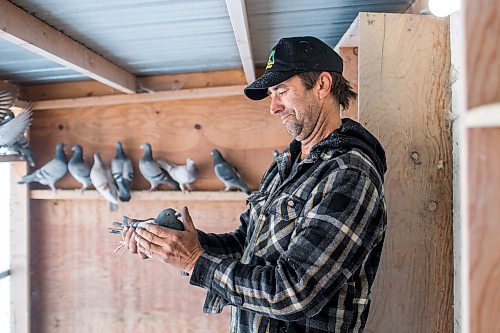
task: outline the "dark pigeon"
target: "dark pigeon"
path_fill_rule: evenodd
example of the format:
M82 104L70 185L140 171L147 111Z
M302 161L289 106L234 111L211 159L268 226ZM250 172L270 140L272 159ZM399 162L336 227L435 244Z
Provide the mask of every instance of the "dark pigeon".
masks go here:
M117 140L115 147L115 155L111 163L111 169L112 175L118 187L118 196L120 201L127 202L131 199L131 189L134 172L132 161L127 157L123 150L121 142Z
M84 161L83 156L83 150L80 145L76 145L72 147L73 154L68 163L68 169L70 173L78 182L82 184L81 190L82 192L92 185L92 182L90 178L90 173L91 169L89 165Z
M226 161L221 154L217 149L213 149L211 153L213 160L213 165L215 173L220 180L224 183L225 187L224 191L228 191L232 189L239 189L247 194L251 193L248 187L243 180L235 168Z
M150 183L151 187L149 190L152 191L156 189L160 184L166 184L172 188L177 190L181 189L179 185L165 170L161 169L157 162L153 160L151 147L149 143L144 143L141 147L145 152L139 163L139 168L141 173L146 180Z

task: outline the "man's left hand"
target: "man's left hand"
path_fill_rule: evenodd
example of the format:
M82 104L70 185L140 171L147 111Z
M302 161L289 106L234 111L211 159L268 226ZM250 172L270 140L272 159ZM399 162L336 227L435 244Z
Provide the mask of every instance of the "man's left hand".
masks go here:
M186 272L191 273L197 260L201 256L203 249L198 239L197 233L187 207L183 207L181 211L182 219L186 231L180 231L151 224L146 224L145 228L137 228L136 232L137 250L162 262L170 264Z

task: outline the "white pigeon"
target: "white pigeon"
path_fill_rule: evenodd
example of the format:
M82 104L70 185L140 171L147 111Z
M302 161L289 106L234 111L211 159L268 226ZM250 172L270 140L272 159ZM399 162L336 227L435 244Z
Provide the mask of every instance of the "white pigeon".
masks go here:
M107 200L110 211L114 211L118 208L117 189L116 185L112 176L110 169L105 166L99 154L95 152L94 157L94 163L91 169L90 174L90 178L94 186L99 193Z
M156 161L162 169L166 171L176 182L178 182L180 187L183 192L191 190L190 186L198 177L199 172L193 159L187 157L186 164L182 165L174 164L162 159L157 159Z

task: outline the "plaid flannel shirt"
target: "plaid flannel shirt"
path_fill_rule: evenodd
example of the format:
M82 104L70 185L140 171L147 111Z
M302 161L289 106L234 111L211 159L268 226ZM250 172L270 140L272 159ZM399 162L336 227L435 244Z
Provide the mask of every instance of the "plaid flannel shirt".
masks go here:
M353 147L341 148L333 144L339 135L334 131L329 137L313 148L311 152L298 166L293 174L289 174L294 154L300 153L300 143L295 141L277 159L266 173L258 190L247 198L248 209L240 216L240 227L234 232L219 235L199 232L199 239L205 251L195 265L190 283L208 290L203 311L207 313L220 313L225 305L232 305L231 332L361 332L366 322L370 305L370 290L378 267L386 226L386 210L383 189L383 173L362 149ZM350 122L363 130L361 125Z

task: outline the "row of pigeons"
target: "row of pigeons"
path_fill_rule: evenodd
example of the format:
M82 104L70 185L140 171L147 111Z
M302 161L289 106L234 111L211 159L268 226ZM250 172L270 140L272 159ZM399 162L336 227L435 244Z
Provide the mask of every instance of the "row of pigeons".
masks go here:
M31 167L35 166L33 154L29 143L25 135L25 133L30 126L32 121L32 107L31 103L24 102L19 105L21 111L16 117L11 110L20 93L13 89L4 89L0 91L0 153L6 155L17 155L25 159Z
M63 143L57 143L54 158L41 167L23 177L18 183L23 184L35 182L48 186L56 192L56 182L64 177L69 172L82 185L81 192L93 185L98 192L108 201L110 210L117 210L119 200L127 203L131 198L131 190L134 173L133 163L125 154L122 144L118 141L115 146L115 154L108 168L98 153L94 153L94 162L92 167L84 160L82 147L78 144L72 147L73 154L68 162ZM150 183L150 191L156 190L160 184L165 184L174 190L191 191L191 184L197 180L199 173L195 162L190 158L186 159L186 164L175 164L162 159L154 159L150 143L145 143L140 146L145 152L139 163L140 174ZM225 185L225 190L238 189L250 195L250 191L235 167L228 163L217 149L213 149L211 153L213 161L214 172Z

